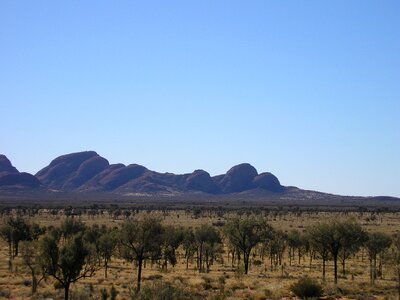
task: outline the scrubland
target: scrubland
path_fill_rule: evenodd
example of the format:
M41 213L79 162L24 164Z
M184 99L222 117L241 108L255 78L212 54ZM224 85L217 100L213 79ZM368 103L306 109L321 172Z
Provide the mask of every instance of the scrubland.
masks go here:
M185 250L181 242L176 249L176 262L172 263L160 252L159 257L145 260L143 265L141 294L137 294L137 262L134 257L130 260L125 257L118 246L114 248L108 266L107 279L101 259L94 264L92 276L83 278L70 285L69 299L111 299L110 290L116 291L116 299L158 299L157 293L164 295L165 299L291 299L296 297L291 291L291 285L305 275L322 284L324 299L397 299L398 291L398 263L392 258L396 250L394 244L378 254L376 279L372 282L370 272L370 262L367 248L361 245L346 260L344 274L342 264L338 261L338 283L334 283L334 269L332 255L327 256L326 267L326 279L322 279L322 260L320 254L301 242L296 246L290 245L289 236L297 231L302 239L306 237L307 231L315 224L350 221L359 225L365 233L381 232L391 237L396 236L400 228L400 212L381 212L345 211L341 212L307 211L285 211L262 209L255 211L234 211L199 209L195 210L154 210L149 211L130 209L125 210L97 209L70 209L15 209L4 211L0 222L5 225L10 218L16 218L18 214L28 224L37 224L48 231L61 225L67 219L79 220L89 228L96 224L100 226L104 225L117 231L127 222L135 222L149 216L159 220L166 232L172 228L191 228L195 230L205 224L211 225L221 236L221 247L215 251L208 267L199 268L196 250L191 256L185 257ZM64 299L64 290L52 276L48 276L39 282L36 293L32 294L32 272L24 260L21 252L12 259L12 269L9 268L9 249L8 244L4 238L0 240L0 298L21 299ZM233 219L248 219L261 220L282 234L282 240L279 244L280 249L276 251L263 247L259 241L250 252L248 275L244 272L243 257L237 261L237 255L232 259L233 252L225 228ZM40 279L42 270L38 267L36 276ZM270 243L276 236L269 236ZM42 237L38 236L38 246Z

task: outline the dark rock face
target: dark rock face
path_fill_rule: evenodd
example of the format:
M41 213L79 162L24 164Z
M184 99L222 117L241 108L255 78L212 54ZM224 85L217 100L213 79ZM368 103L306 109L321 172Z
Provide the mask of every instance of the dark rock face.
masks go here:
M108 166L108 167L88 181L84 184L80 186L78 190L81 191L91 192L94 191L100 191L104 190L104 188L101 183L101 179L102 180L108 176L117 169L123 168L126 166L123 164L113 164Z
M266 172L260 174L253 179L253 185L256 187L264 189L273 192L283 192L285 187L281 186L281 185L277 177L270 173Z
M63 188L68 189L75 189L79 187L95 176L103 171L109 166L109 162L105 159L99 156L95 156L90 158L82 163L79 167L74 176L69 179L63 186Z
M181 175L177 175L170 173L164 173L164 174L151 171L147 171L141 176L134 179L119 187L116 191L120 193L138 192L141 193L154 193L163 192L172 193L179 190L179 184L177 184L180 180Z
M30 174L26 173L21 173L13 166L8 158L4 155L0 155L0 187L4 187L33 188L39 187L41 184L39 180L34 176Z
M207 193L218 193L219 189L216 183L214 182L209 173L203 170L195 170L194 172L187 177L185 184L186 189L195 191L199 191Z
M53 160L50 165L39 171L36 176L41 182L51 188L62 189L68 180L76 176L79 168L85 161L97 156L99 155L93 151L87 151L83 152L69 154L61 156Z
M136 164L132 164L125 167L117 168L99 181L99 184L104 187L105 190L111 191L123 185L129 181L137 178L144 174L148 170L144 167Z
M220 187L224 193L241 192L250 189L254 188L253 185L253 179L258 175L257 171L254 167L247 163L243 163L233 167L228 171L220 182Z
M0 186L5 187L3 186L23 187L36 188L40 186L41 184L39 180L34 176L28 173L27 173L21 172L23 173L11 173L0 177Z
M12 173L18 173L18 170L14 167L12 165L9 159L4 155L0 155L0 176Z
M270 173L263 173L259 175L254 167L247 163L241 164L233 167L225 174L212 177L205 170L197 170L192 173L179 175L171 173L160 173L149 170L143 166L135 164L128 165L118 164L110 165L108 161L93 151L87 151L63 155L53 160L50 165L39 171L35 177L29 174L19 172L4 155L0 155L0 186L20 186L33 187L42 186L49 189L78 192L108 192L124 194L147 193L167 193L172 194L190 192L201 192L211 194L219 194L236 193L258 188L273 192L280 192L284 191L277 178Z

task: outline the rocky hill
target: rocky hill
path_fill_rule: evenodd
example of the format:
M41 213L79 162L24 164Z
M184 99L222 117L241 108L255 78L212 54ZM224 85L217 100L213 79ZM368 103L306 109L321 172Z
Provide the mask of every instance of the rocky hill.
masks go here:
M17 171L6 156L0 154L0 199L10 201L17 199L30 202L38 200L59 198L68 201L78 201L90 199L111 201L129 199L140 199L148 203L153 200L159 203L160 199L174 199L178 202L187 201L195 203L224 202L246 203L250 201L261 203L300 205L338 205L345 206L376 205L380 206L385 205L391 206L400 204L399 198L389 197L368 197L344 196L304 190L294 187L286 187L281 185L277 177L268 172L259 173L254 167L247 163L240 164L233 167L224 174L213 176L203 170L197 170L187 174L159 173L138 164L111 164L93 150L63 155L55 159L47 166L34 175Z
M150 170L143 166L136 164L125 165L121 164L114 164L110 165L108 161L93 151L67 154L54 159L49 165L38 172L35 176L44 186L54 190L81 192L97 192L104 191L122 194L139 193L171 193L200 192L212 194L225 194L241 192L248 190L259 188L272 192L282 192L284 188L276 177L270 173L264 173L258 174L257 170L249 164L241 164L233 167L225 174L213 177L204 170L196 170L192 173L186 174L161 173Z
M13 166L8 158L4 155L0 155L0 187L10 187L19 189L24 188L36 188L41 186L40 181L34 176L28 173L20 172Z

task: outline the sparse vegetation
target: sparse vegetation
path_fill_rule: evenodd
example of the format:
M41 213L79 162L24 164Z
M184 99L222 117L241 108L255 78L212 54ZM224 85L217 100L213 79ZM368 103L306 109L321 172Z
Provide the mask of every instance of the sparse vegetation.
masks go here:
M0 282L1 292L9 298L28 297L35 293L37 298L46 297L73 299L82 299L91 295L104 299L152 299L159 297L166 299L241 299L245 298L264 299L278 299L289 296L291 291L300 298L321 296L323 286L327 296L380 295L384 298L399 293L398 235L396 231L400 223L397 212L381 213L373 220L370 212L335 213L316 211L304 212L278 211L256 211L238 212L203 210L197 219L193 219L193 211L136 211L127 217L123 212L115 219L115 213L96 213L68 208L55 213L49 210L38 210L19 220L26 233L23 240L19 234L14 242L9 220L21 215L18 211L8 211L3 215L0 229L3 237L0 255ZM224 226L212 226L216 219L224 220ZM342 271L335 271L335 254ZM18 240L18 257L14 249ZM13 267L8 271L10 257ZM41 218L36 217L40 212Z

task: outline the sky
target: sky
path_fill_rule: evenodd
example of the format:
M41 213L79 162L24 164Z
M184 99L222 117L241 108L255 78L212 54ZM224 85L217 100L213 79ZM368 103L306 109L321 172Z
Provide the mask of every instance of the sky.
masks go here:
M189 173L196 169L205 169L212 175L222 174L234 165L244 162L251 163L259 172L270 171L285 185L345 195L400 195L400 1L337 0L333 1L218 1L14 1L0 1L0 153L5 154L20 171L35 173L59 155L92 149L112 163L137 163L159 172Z

